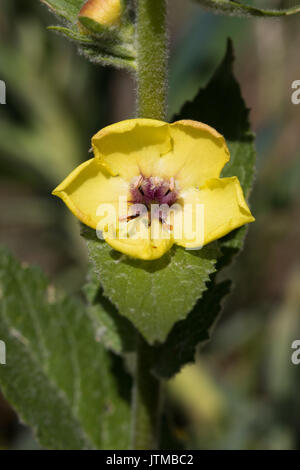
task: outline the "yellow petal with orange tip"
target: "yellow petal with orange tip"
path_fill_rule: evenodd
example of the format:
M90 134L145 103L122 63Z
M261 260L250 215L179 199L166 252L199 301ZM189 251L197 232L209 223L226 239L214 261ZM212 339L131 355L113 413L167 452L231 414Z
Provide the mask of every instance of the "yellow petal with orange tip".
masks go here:
M171 147L171 143L169 129L169 125L162 121L147 119L132 119L119 122L106 127L98 132L92 139L92 144L95 157L103 164L112 175L119 175L127 181L131 181L136 176L142 174L147 177L152 175L157 161L166 153L170 151Z
M205 184L200 188L191 188L181 195L181 204L189 204L192 208L193 217L192 218L193 226L189 233L193 233L196 223L195 221L197 205L203 208L203 227L199 227L200 230L195 234L194 238L187 238L184 236L180 239L176 239L175 243L186 248L196 249L224 236L233 230L241 226L254 221L254 219L246 202L238 178L234 177L227 178L218 178L207 180Z
M118 177L112 177L95 159L91 159L78 166L51 194L60 197L71 211L80 221L94 229L100 229L104 228L100 221L105 220L105 226L115 221L119 216L118 211L119 197L127 199L128 191L128 183ZM111 212L109 215L109 211L111 205Z
M212 178L218 178L225 164L229 161L230 155L224 137L211 127L203 123L191 120L180 120L169 125L170 136L172 143L172 150L161 158L157 164L154 170L158 175L164 178L174 177L182 190L190 187L204 184L207 179Z
M121 13L121 5L120 0L88 0L83 6L80 11L79 17L85 17L90 19L105 26L111 26L118 25L120 21Z

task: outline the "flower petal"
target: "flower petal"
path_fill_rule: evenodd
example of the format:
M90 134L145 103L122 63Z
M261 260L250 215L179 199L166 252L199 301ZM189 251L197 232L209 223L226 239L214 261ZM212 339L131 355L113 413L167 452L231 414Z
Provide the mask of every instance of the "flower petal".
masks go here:
M196 121L188 120L182 120L174 123L169 126L172 143L172 150L158 161L155 167L154 173L159 176L166 178L174 177L178 182L181 189L185 189L192 186L203 185L207 179L219 177L222 169L229 159L229 152L223 136L210 126Z
M134 177L142 174L147 177L152 175L153 167L155 163L159 159L161 155L169 151L171 147L171 143L168 124L162 121L147 119L132 119L119 122L104 128L95 135L92 139L92 143L95 157L103 164L112 175L118 175L128 181Z
M91 159L78 166L53 192L53 194L61 198L76 217L85 224L93 228L101 230L108 224L113 223L118 216L118 209L119 197L127 198L129 184L118 177L112 177L95 159ZM99 206L107 204L112 205L112 211L109 211L108 205L105 212L105 206L102 206L104 213L99 216Z
M192 221L194 229L196 225L196 207L198 203L200 208L203 204L203 230L200 230L193 238L189 239L183 236L182 240L176 239L174 243L187 248L196 248L222 237L231 231L243 225L255 220L250 211L244 198L243 192L237 177L232 177L228 178L216 178L208 180L203 187L199 189L193 188L189 189L181 195L181 204L191 204L193 214Z
M148 215L144 216L141 216L131 221L127 224L126 231L117 230L117 234L112 234L115 228L112 225L107 232L103 232L104 239L114 249L132 257L147 260L153 260L161 257L173 246L174 241L171 233L164 229L161 223L157 219L152 221L151 227L148 226Z

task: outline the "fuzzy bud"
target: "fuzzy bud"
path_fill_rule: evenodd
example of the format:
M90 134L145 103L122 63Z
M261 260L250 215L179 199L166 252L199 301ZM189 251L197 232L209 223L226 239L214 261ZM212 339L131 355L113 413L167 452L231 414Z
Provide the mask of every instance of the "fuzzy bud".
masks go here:
M81 9L79 14L79 18L88 18L104 26L115 26L120 23L121 13L121 0L88 0Z

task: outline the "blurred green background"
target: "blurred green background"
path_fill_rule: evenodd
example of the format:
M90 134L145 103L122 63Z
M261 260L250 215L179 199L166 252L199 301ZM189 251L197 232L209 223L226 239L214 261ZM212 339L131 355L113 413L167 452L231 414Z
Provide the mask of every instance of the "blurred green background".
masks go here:
M199 6L185 0L171 0L170 6L171 49L170 66L170 117L205 84L223 56L227 37L232 37L236 51L236 71L246 103L251 109L252 126L257 135L257 176L251 199L251 206L257 221L251 225L244 251L229 270L235 285L234 293L227 300L222 319L217 326L212 341L202 349L195 365L186 367L169 385L172 418L175 434L186 448L233 449L300 449L300 367L291 363L291 342L300 338L300 162L299 128L300 107L291 103L291 83L300 78L300 15L277 20L241 19L213 15L202 11ZM7 84L7 105L0 105L0 227L0 243L8 246L15 255L25 263L40 265L55 284L73 292L79 293L86 271L86 252L78 234L77 224L59 200L50 196L51 190L79 163L87 159L91 136L103 126L134 115L134 85L130 76L122 72L92 65L76 54L75 46L46 29L47 25L56 24L56 20L38 0L2 0L0 10L0 78ZM11 408L0 395L0 448L38 448L30 431L23 426ZM260 0L252 3L262 7L285 7L297 5L297 1Z

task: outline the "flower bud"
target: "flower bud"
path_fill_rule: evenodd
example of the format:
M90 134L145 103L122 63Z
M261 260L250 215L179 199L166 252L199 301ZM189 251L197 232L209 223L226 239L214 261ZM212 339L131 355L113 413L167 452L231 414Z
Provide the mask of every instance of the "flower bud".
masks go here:
M79 14L79 18L85 17L90 19L104 26L114 26L120 24L121 10L121 0L88 0L81 9Z

